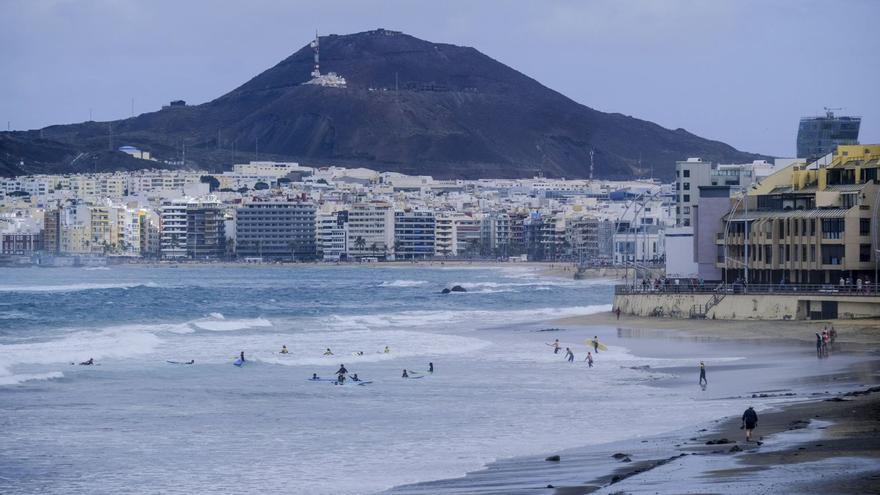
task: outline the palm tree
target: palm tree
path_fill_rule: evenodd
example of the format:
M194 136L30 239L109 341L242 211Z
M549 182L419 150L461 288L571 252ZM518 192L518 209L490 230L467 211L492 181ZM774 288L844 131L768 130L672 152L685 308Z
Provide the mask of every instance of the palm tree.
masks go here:
M291 257L291 261L296 261L296 257L295 255L298 245L299 244L295 241L291 241L287 244L290 250Z
M354 245L355 243L355 247L359 250L361 250L365 249L366 245L366 240L359 236L355 239Z

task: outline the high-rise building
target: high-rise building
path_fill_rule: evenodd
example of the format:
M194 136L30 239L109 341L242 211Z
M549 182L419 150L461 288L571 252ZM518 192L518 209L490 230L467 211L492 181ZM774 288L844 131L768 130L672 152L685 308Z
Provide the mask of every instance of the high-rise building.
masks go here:
M691 226L693 210L698 203L698 186L711 185L712 164L704 161L700 158L688 158L687 160L676 162L676 179L675 184L676 206L676 226Z
M394 214L390 204L378 201L367 203L358 203L351 206L348 215L348 252L350 257L386 257L393 253L394 235Z
M395 212L395 235L394 246L396 259L410 260L433 257L435 249L435 217L433 211L404 210Z
M223 204L215 199L190 201L186 206L186 253L189 258L202 260L207 259L216 259L224 257L226 250L225 221L225 214Z
M60 210L56 208L54 209L47 209L44 214L43 245L44 251L49 254L56 254L60 253L61 241L61 225Z
M797 138L797 157L809 160L815 160L833 152L840 145L853 145L858 143L861 117L835 116L831 109L826 108L826 116L801 118Z
M316 255L316 206L308 202L286 201L254 201L243 205L236 212L236 251L239 257L259 257L264 259L313 260Z
M172 259L185 258L187 254L187 201L179 199L164 202L161 209L160 248L161 258Z

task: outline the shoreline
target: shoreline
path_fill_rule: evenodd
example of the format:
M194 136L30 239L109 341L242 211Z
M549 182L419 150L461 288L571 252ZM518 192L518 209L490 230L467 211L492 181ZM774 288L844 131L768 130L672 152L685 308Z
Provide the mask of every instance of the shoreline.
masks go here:
M875 466L880 456L880 365L878 347L880 328L876 322L798 322L768 331L767 322L740 321L726 322L713 321L710 328L703 322L691 320L656 320L645 318L628 318L617 321L614 314L608 312L549 321L552 325L617 327L618 335L627 338L652 338L660 334L671 339L688 339L699 342L726 341L728 346L740 342L752 345L771 344L790 346L793 342L799 350L813 343L813 328L832 323L840 334L833 353L867 358L843 371L823 371L802 382L801 394L784 393L792 383L781 382L765 395L753 394L757 401L778 396L780 403L773 399L759 412L760 420L753 438L764 441L765 446L744 442L739 416L726 416L689 428L616 442L586 446L518 458L499 459L461 477L399 486L382 493L404 495L480 493L577 495L595 493L756 493L773 486L772 492L779 492L778 486L801 493L866 493L880 481L880 469L866 470L864 465ZM835 464L841 455L853 460L842 466ZM747 396L741 396L742 409L751 404ZM651 369L669 374L672 370ZM673 384L659 384L660 390ZM713 445L724 438L728 442ZM827 389L839 390L830 395ZM717 378L720 366L713 373Z
M619 320L612 311L585 315L567 317L554 320L551 324L587 326L600 325L635 331L655 332L670 331L686 334L690 336L722 340L750 340L783 342L815 342L815 333L822 331L824 327L834 327L838 333L835 345L840 346L842 350L858 350L860 345L880 345L880 319L834 320L791 320L787 321L747 320L707 320L640 317L622 314Z

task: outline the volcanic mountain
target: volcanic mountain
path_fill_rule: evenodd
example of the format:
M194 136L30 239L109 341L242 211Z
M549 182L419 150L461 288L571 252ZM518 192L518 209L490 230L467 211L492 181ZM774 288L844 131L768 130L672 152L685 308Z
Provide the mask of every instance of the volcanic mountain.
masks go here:
M321 72L333 71L348 80L345 88L305 84L312 78L313 50L309 45L232 91L212 101L194 106L175 106L123 120L52 126L40 130L0 133L0 174L104 170L155 167L157 163L134 159L112 150L126 144L151 152L154 157L174 163L161 166L217 170L252 159L293 160L312 165L334 164L449 178L530 177L542 172L547 177L587 178L592 150L596 177L621 179L647 175L652 168L658 177L671 178L675 161L696 155L712 161L743 162L766 157L739 151L721 142L703 139L682 129L673 130L621 114L600 112L578 103L470 47L429 42L402 33L381 29L357 34L320 37Z

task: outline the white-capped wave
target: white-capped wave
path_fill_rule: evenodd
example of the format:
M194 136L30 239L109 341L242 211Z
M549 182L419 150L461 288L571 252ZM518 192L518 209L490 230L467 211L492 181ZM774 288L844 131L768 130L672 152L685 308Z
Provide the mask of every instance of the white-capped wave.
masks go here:
M227 332L257 328L271 327L273 325L270 321L263 318L239 319L229 320L220 315L220 318L210 318L193 321L191 324L195 327L204 330L220 332Z
M128 289L138 287L158 287L158 285L152 282L140 283L142 282L131 282L129 283L84 283L72 284L50 285L6 285L0 286L0 292L72 292L93 290L120 289Z
M9 370L18 365L50 365L67 364L93 358L97 361L105 359L119 359L152 353L163 341L153 333L126 327L115 327L99 331L79 331L67 334L60 338L47 341L0 345L0 376L23 376L12 374ZM54 372L38 374L28 379L44 379L58 377L54 375L48 376Z
M502 324L513 324L562 318L611 311L612 304L583 306L559 308L554 307L517 310L466 310L408 311L393 313L349 315L332 315L326 323L332 328L343 330L400 328L431 327L447 328L453 325L456 329L471 330L475 321L484 327Z
M30 381L47 380L63 378L64 374L60 372L35 373L29 374L10 374L4 369L0 368L0 386L14 385Z
M399 288L410 287L414 287L424 285L428 283L428 281L420 280L396 280L392 281L384 281L379 285L382 287L394 287Z

